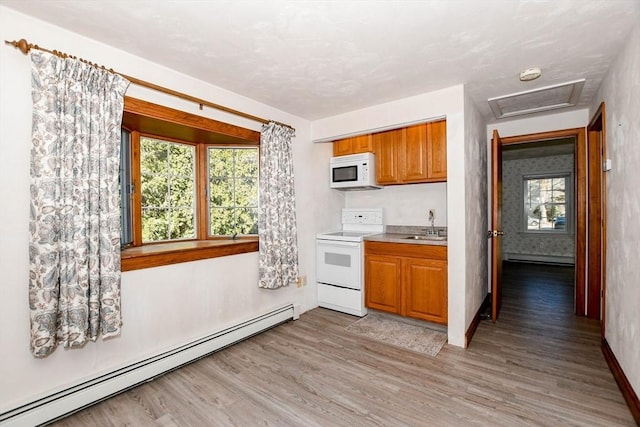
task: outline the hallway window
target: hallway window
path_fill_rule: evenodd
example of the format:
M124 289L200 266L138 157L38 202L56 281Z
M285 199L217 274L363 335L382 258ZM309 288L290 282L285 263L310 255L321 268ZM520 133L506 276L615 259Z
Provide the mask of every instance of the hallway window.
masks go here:
M571 192L569 186L570 174L564 174L552 176L548 175L544 176L524 176L524 231L561 232L566 233L568 229L567 223L569 200Z

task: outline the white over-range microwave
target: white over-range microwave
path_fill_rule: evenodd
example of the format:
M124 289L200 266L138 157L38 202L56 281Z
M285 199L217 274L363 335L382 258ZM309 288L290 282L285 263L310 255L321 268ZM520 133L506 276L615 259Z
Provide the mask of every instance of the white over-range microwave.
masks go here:
M330 161L330 187L339 190L356 190L379 189L383 187L376 185L376 176L375 155L371 153L356 154L336 157L332 157Z

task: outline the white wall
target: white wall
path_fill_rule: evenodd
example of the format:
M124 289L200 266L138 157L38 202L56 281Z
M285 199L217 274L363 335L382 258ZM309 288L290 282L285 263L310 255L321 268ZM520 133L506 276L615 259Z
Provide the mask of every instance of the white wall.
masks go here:
M640 82L640 23L634 29L627 39L627 44L611 67L602 84L591 108L591 115L595 114L600 102L605 101L606 144L607 156L612 159L612 170L607 174L606 199L606 258L606 292L605 337L635 392L640 396L640 285L638 279L638 259L640 251L640 161Z
M486 124L465 89L464 108L464 140L465 202L465 227L466 243L465 252L466 261L465 323L466 327L472 322L487 294L488 268L487 256L488 252L488 241L486 234L488 229L487 216L487 157L485 135Z
M391 225L431 226L428 220L428 209L435 209L436 215L434 226L447 226L447 183L427 183L425 184L415 184L387 186L380 190L345 192L345 206L351 208L384 207L384 224Z
M487 136L487 141L489 141L489 154L490 152L490 142L492 138L493 130L497 129L501 137L521 135L543 132L585 127L589 119L589 109L578 109L580 110L565 111L532 117L525 117L518 119L504 121L488 124L486 128Z
M397 127L410 123L445 117L447 121L447 174L446 203L448 234L448 261L449 303L448 343L463 347L467 323L465 317L466 288L465 261L466 236L465 231L466 200L465 195L465 137L463 86L460 85L399 100L315 121L312 124L312 140L317 141L331 140L346 135L366 133L386 127ZM420 186L414 190L381 190L380 196L372 196L385 207L399 204L403 206L413 203L420 203L422 196ZM346 203L352 205L369 196L345 195ZM407 215L418 222L422 213L417 210ZM392 209L392 217L403 218L404 214ZM403 196L399 201L396 196Z
M448 88L390 102L373 106L350 112L314 121L312 125L312 141L330 141L346 135L355 135L375 132L381 129L402 127L407 124L427 121L445 117L447 112L462 112L462 84ZM449 123L447 123L447 138L449 141Z
M294 146L300 271L309 277L307 287L264 290L257 288L257 253L252 253L122 273L122 290L123 328L121 337L89 344L81 349L67 350L59 348L46 359L35 359L29 352L28 272L29 164L31 120L30 60L9 46L0 47L0 195L4 207L0 211L0 272L0 413L44 395L208 334L289 303L300 304L303 311L317 306L315 283L315 234L337 226L342 199L323 184L326 180L326 165L331 154L330 144L311 144L310 122L133 56L119 49L107 46L0 6L0 41L23 38L49 48L65 51L130 75L255 115L269 118L290 124L296 128ZM128 95L257 130L260 124L225 113L209 109L200 112L196 105L145 89L131 86Z

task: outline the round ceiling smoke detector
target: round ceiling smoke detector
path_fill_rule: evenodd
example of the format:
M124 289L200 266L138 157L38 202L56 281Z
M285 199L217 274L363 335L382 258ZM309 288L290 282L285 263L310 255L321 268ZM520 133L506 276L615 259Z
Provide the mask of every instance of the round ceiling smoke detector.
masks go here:
M541 75L541 69L537 67L532 67L534 68L529 68L520 72L519 77L520 81L531 81L536 79L540 77Z

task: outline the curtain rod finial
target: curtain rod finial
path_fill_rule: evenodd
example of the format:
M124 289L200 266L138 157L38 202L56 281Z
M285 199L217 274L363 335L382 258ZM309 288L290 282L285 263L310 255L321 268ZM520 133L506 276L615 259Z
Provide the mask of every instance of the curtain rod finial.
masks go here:
M15 48L19 49L22 53L26 55L30 50L31 48L31 44L29 44L25 39L21 39L18 41L9 41L5 40L5 44L11 45Z

